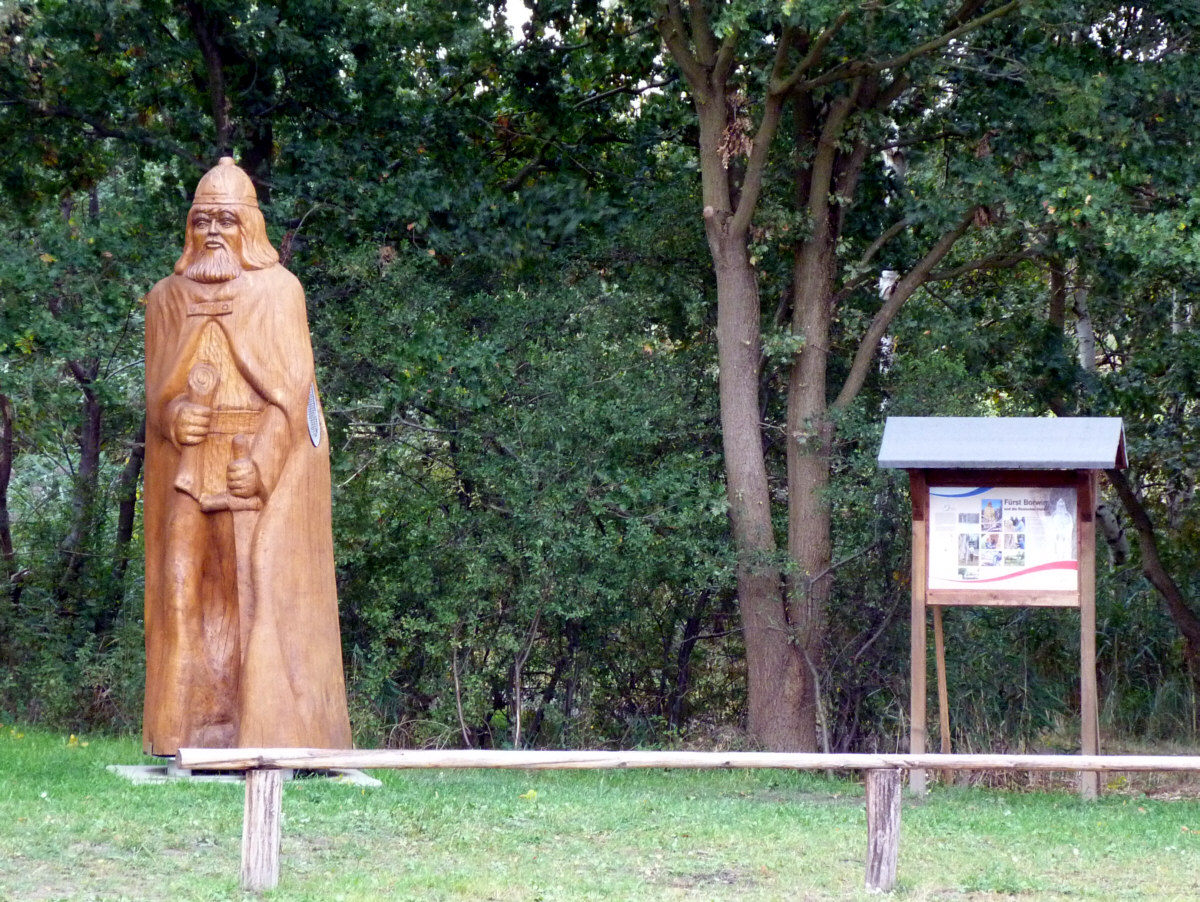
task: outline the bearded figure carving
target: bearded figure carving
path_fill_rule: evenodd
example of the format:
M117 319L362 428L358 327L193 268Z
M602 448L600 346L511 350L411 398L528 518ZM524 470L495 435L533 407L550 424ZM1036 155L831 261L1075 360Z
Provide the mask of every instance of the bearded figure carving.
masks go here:
M349 747L351 741L342 666L331 531L329 448L316 384L303 290L270 245L251 179L226 156L200 180L188 218L185 248L171 275L155 285L146 298L145 615L147 670L143 739L147 753L172 756L181 746Z

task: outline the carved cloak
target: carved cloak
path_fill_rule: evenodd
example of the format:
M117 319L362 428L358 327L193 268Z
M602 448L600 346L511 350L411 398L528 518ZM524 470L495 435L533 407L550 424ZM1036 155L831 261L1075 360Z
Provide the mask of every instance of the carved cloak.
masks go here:
M331 528L329 444L315 391L314 366L302 287L290 272L276 264L261 270L248 270L227 283L203 284L175 274L159 282L146 298L146 393L147 415L144 506L146 558L145 611L147 674L143 739L146 752L166 756L205 737L205 718L220 718L237 746L349 748L351 741L342 665ZM265 499L255 518L249 548L237 548L237 558L252 580L253 612L246 640L239 639L234 598L234 628L222 627L215 609L207 611L201 647L184 650L199 662L188 671L201 684L182 694L164 681L167 661L179 653L182 639L166 606L167 580L177 579L167 558L169 518L180 493L175 484L183 450L174 442L168 406L186 392L188 371L203 330L213 322L222 330L239 374L268 403L248 454L258 469ZM213 599L210 587L195 594L208 608L229 608L230 599Z

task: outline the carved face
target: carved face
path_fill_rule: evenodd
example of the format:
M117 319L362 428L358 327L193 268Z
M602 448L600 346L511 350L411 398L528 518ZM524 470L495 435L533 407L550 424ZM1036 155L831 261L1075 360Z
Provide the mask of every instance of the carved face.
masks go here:
M202 207L191 210L190 223L194 248L198 256L204 251L221 249L231 252L240 259L241 255L242 233L240 221L234 207Z
M229 281L241 274L243 255L243 228L235 207L214 206L193 208L189 215L188 237L191 261L183 275L196 281L207 282Z

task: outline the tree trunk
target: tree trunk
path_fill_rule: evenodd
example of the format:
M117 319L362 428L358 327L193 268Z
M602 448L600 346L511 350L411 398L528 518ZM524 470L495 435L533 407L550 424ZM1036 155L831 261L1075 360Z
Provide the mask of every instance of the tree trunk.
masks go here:
M805 338L804 346L793 363L789 378L787 414L788 546L792 568L788 581L790 635L786 637L795 681L787 712L779 712L779 729L787 729L796 750L816 750L818 699L815 677L822 664L822 640L830 591L831 527L828 497L832 427L827 417L826 375L832 290L835 278L833 252L825 228L818 225L818 234L804 244L797 255L793 280L795 303L792 332Z
M955 39L1019 8L1016 0L973 18L979 4L968 3L946 19L942 34L883 66L868 60L832 59L831 43L857 14L849 6L819 30L782 22L771 34L775 60L757 72L738 53L742 29L726 21L718 31L709 17L716 7L706 3L658 0L655 24L693 97L699 126L698 145L706 231L717 280L721 420L731 521L738 560L737 577L749 676L749 727L754 736L772 750L813 750L816 746L820 653L829 589L831 526L827 495L833 438L826 381L829 330L838 275L836 248L848 206L856 197L859 177L874 148L867 128L851 130L851 120L863 111L885 111L912 84L904 70L909 60L936 52ZM748 237L768 174L772 146L786 106L793 111L797 209L814 230L799 252L793 282L795 304L793 330L807 341L789 376L787 435L789 588L784 591L772 523L759 408L760 312L756 274L748 259ZM974 217L969 215L948 231L896 285L872 319L832 407L842 411L854 400L867 377L880 342L898 310L968 229ZM860 261L864 269L881 246L908 227L904 218L883 232ZM752 84L763 88L757 105L741 94ZM761 111L756 130L744 110L756 107Z
M720 410L730 518L737 558L737 585L748 667L749 731L770 750L796 750L797 746L790 697L795 694L799 669L786 620L759 416L760 313L757 283L744 241L722 235L715 258L718 302L718 342Z
M564 631L567 640L564 652L556 661L550 678L541 695L541 701L529 730L527 745L534 746L538 740L547 710L555 698L558 686L562 678L574 665L579 646L580 628L578 620L571 620L566 623ZM570 711L566 710L566 717L570 717Z
M11 478L13 459L13 410L11 402L7 396L0 394L0 566L0 574L6 581L11 579L15 571L15 554L12 539L10 514L8 504L8 490Z
M1122 471L1116 469L1105 471L1110 483L1117 493L1137 533L1143 573L1163 598L1171 618L1184 640L1183 652L1195 690L1200 694L1200 617L1191 609L1179 586L1170 574L1160 557L1153 523L1140 499Z
M1106 474L1137 534L1143 573L1164 601L1170 616L1183 639L1184 658L1195 689L1200 695L1200 618L1187 602L1182 590L1163 562L1159 553L1155 526L1145 506L1123 471L1112 469ZM1072 301L1075 315L1080 367L1085 373L1094 373L1096 367L1095 332L1087 306L1087 287L1081 284L1073 292ZM1122 553L1121 547L1124 537L1118 530L1116 540L1109 538L1114 557ZM1105 523L1106 536L1111 528Z
M681 729L687 720L688 707L685 703L690 686L691 661L695 646L699 639L704 618L709 608L710 594L708 590L703 590L683 626L682 635L675 656L675 670L673 683L665 697L665 708L668 724L675 729Z
M68 364L82 391L81 417L78 444L80 454L74 482L70 528L61 546L62 570L57 582L56 597L61 604L72 596L87 557L85 542L94 525L98 488L103 413L101 403L94 390L93 383L98 371L98 361L92 360L85 364L71 360Z
M121 608L124 596L124 581L128 566L135 519L138 491L144 458L146 424L144 416L131 445L129 457L121 475L118 488L118 515L112 567L112 578L106 606L98 614L95 629L100 634L111 629Z
M228 95L221 48L221 28L216 18L198 0L185 0L184 6L191 22L192 30L203 58L208 79L210 110L213 117L215 147L219 155L232 153L232 139L231 104Z
M15 552L11 532L11 522L8 501L8 489L10 485L14 452L13 427L13 409L10 398L0 393L0 576L7 588L7 605L0 608L0 662L9 659L10 650L5 639L10 636L9 615L16 613L20 601L22 580L17 568Z
M129 561L129 547L132 539L139 483L145 451L146 422L144 415L132 442L129 456L119 482L118 517L115 541L116 553L114 563L114 571L119 579L123 576Z

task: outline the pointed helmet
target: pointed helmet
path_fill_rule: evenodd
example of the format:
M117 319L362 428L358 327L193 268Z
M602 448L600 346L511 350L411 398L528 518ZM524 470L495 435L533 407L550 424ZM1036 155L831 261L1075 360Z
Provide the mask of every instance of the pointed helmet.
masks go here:
M236 165L232 157L225 156L203 176L197 186L193 202L193 206L215 206L238 205L258 207L257 195L253 184L246 172Z

